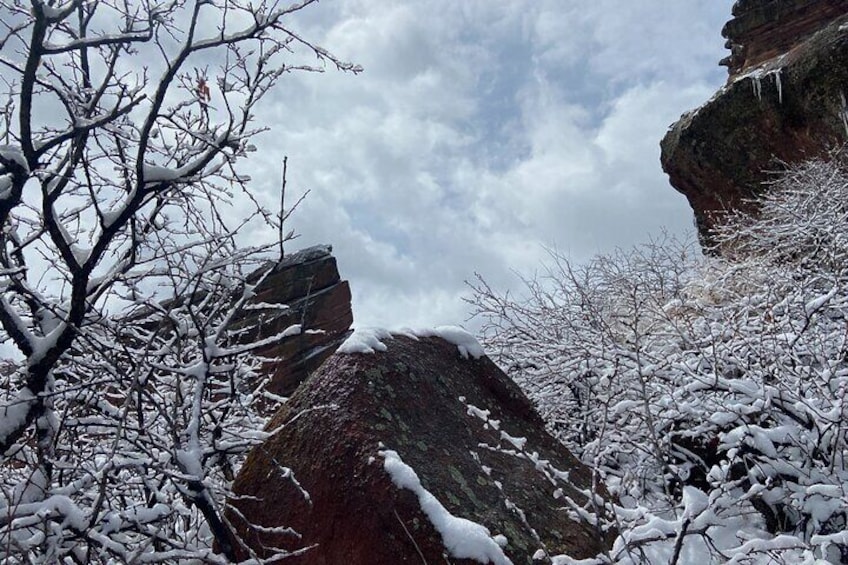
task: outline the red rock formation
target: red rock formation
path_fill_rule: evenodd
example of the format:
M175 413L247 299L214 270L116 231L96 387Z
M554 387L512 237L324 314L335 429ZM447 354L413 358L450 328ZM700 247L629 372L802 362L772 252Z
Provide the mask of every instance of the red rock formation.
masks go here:
M812 35L832 22L848 13L848 0L737 0L732 11L734 18L727 23L722 31L722 35L728 39L727 45L732 54L720 63L729 67L730 80L769 60L789 52Z
M292 254L273 267L273 271L255 291L251 304L287 304L288 310L246 308L229 329L236 331L243 329L240 340L245 341L262 338L278 333L295 324L302 324L302 333L287 338L278 344L256 352L268 360L263 369L271 378L265 389L276 395L287 396L313 371L338 348L347 336L352 323L351 296L348 282L340 279L335 258L331 254L331 246L316 246Z
M393 565L401 563L476 563L455 557L414 491L395 484L385 465L392 449L416 473L425 489L453 516L473 521L506 538L502 551L515 563L551 562L547 556L565 553L580 559L596 555L605 546L591 526L571 520L563 509L567 496L582 504L586 500L572 485L589 489L592 473L544 430L544 424L520 390L488 358L464 359L456 346L436 337L419 339L399 336L385 340L386 352L334 355L296 391L267 427L277 432L251 453L234 483L235 500L228 516L259 557L270 555L266 547L310 550L285 562L297 565ZM246 522L262 525L264 530L248 528ZM299 535L280 530L291 526Z
M673 186L687 197L694 212L700 236L708 246L710 230L725 211L753 206L757 195L767 188L771 173L786 164L824 155L845 142L848 131L848 109L845 104L848 91L848 0L784 0L780 1L749 0L737 2L734 9L735 18L725 28L734 52L729 61L731 76L727 85L702 107L685 115L673 125L661 143L661 162Z

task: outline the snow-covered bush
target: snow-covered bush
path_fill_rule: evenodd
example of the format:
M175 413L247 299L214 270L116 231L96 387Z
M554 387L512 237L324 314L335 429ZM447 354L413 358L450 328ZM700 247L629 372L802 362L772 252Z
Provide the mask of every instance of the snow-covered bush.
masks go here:
M475 304L485 321L484 340L488 350L533 397L555 433L603 479L615 498L606 502L605 524L620 531L612 553L598 558L598 563L734 562L745 563L848 562L848 477L846 437L848 370L848 166L836 160L807 162L781 174L760 203L757 217L738 213L728 218L716 236L727 258L702 258L687 245L665 239L635 250L597 259L579 268L556 255L544 276L527 282L528 296L520 301L493 293L481 280L476 286Z
M250 410L256 383L252 350L281 336L263 336L264 342L232 334L229 322L250 297L263 275L248 276L272 257L283 217L264 210L249 189L249 177L239 173L240 162L252 148L256 105L283 74L292 70L321 71L324 64L355 72L359 71L288 29L289 17L317 0L288 4L231 0L171 2L0 0L0 61L3 65L0 110L0 338L5 351L17 348L17 358L0 369L0 559L5 563L81 563L178 562L184 559L226 562L238 542L221 511L228 483L243 453L260 439L261 420ZM236 244L245 231L273 245L246 247ZM268 229L271 235L260 238L255 229ZM222 554L211 553L213 540Z

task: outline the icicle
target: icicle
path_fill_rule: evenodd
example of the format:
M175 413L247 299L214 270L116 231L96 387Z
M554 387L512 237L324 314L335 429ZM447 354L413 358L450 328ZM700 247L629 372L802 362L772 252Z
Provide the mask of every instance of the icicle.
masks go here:
M761 80L759 76L755 75L752 78L752 85L754 93L758 101L762 101L762 91Z
M842 108L840 114L846 133L846 137L848 137L848 101L846 101L846 97L844 91L840 93Z
M782 104L783 99L782 90L782 78L781 80L782 69L777 69L773 74L778 94L779 103Z

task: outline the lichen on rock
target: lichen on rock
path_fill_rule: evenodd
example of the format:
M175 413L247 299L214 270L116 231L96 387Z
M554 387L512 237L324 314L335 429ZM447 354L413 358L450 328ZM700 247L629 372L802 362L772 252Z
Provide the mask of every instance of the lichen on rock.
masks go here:
M486 357L464 357L456 344L439 337L419 337L395 334L382 349L366 354L335 354L299 388L268 425L273 436L250 454L235 483L231 520L260 557L268 546L293 550L316 545L290 563L363 565L430 562L477 563L482 561L451 555L451 545L421 502L421 491L399 487L383 466L389 451L413 471L439 519L455 525L477 524L476 534L487 531L510 563L532 564L540 549L547 557L566 553L575 558L590 558L603 551L615 533L597 531L593 525L572 518L563 506L588 503L582 491L592 489L592 473L544 430L544 423L518 387ZM291 469L297 484L278 468L281 464ZM281 533L280 527L292 527L301 537ZM479 536L478 542L494 553L494 547ZM248 521L261 525L264 529L251 529ZM608 496L601 485L599 495Z

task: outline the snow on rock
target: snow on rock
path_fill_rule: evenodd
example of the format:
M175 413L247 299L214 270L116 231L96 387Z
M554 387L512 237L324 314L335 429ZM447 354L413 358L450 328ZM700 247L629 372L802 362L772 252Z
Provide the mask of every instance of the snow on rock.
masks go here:
M515 437L511 436L505 432L501 430L500 435L502 439L507 441L514 446L517 450L523 450L527 442L527 439L523 437Z
M475 416L484 422L484 427L487 427L491 426L494 430L499 430L500 424L499 420L490 419L491 411L478 408L472 404L466 404L467 409L466 413L470 416ZM461 398L460 401L464 403L466 401Z
M733 18L726 25L722 33L727 40L731 54L720 63L727 67L731 79L774 59L776 51L783 54L788 53L802 44L818 31L844 16L848 7L846 0L831 0L827 2L813 2L801 0L787 0L778 2L758 0L737 2L733 10ZM842 22L838 22L837 26L841 28Z
M429 492L423 487L419 478L413 469L404 463L398 454L392 450L382 450L378 452L384 459L384 467L395 485L412 491L417 495L422 510L442 537L445 547L451 556L460 559L473 559L481 563L500 565L511 565L512 561L504 554L501 545L505 544L506 538L501 535L493 537L485 526L466 519L454 516Z
M344 341L336 352L344 354L373 353L376 351L386 351L387 347L382 340L392 339L392 333L384 329L374 328L356 328L347 340Z
M421 330L413 332L419 337L424 337L437 336L457 346L464 359L470 356L476 360L486 355L481 345L473 335L459 326L448 325L446 326L439 326L430 330Z
M502 553L515 563L527 563L540 546L550 555L568 554L583 560L611 548L612 538L599 539L596 529L563 504L584 506L591 487L606 497L606 491L594 481L593 474L547 432L542 419L515 383L488 358L470 361L459 355L456 345L440 338L395 334L386 342L387 331L361 331L344 349L357 351L383 342L387 350L371 355L333 355L293 393L268 424L272 433L261 447L251 450L233 485L231 520L252 551L262 558L272 556L265 548L278 547L293 551L311 546L309 562L369 565L376 563L442 563L451 546L453 555L462 554L463 543L474 545L475 554L502 560ZM384 465L388 447L402 454L403 462L389 454L388 468L399 471L394 479ZM285 461L301 487L279 473L279 461ZM501 552L494 547L506 541L495 534L508 535L508 546ZM283 534L282 528L293 528L301 538ZM498 429L507 430L512 441L502 438ZM239 550L239 559L249 559L248 550ZM448 556L452 562L478 562ZM430 496L419 492L421 482ZM405 480L410 488L397 488ZM250 524L262 526L259 533Z
M384 351L388 348L382 340L392 339L394 335L402 335L413 338L438 337L456 346L463 358L470 358L478 359L485 356L483 348L473 335L461 327L448 325L433 328L415 329L390 330L375 328L357 328L351 336L343 343L338 352L347 354L358 353L373 353L377 351Z

